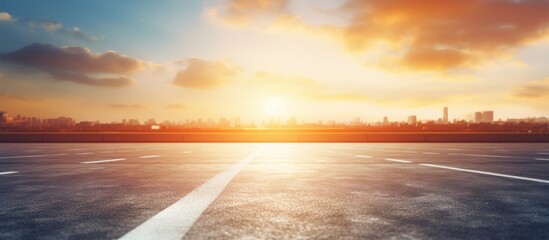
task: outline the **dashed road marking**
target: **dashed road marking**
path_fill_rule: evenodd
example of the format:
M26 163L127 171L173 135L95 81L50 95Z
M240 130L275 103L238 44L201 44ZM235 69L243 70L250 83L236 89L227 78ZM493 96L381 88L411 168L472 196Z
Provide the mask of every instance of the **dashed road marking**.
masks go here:
M18 171L9 171L5 172L0 172L0 175L5 175L19 173Z
M362 155L355 155L355 157L364 158L372 158L372 156Z
M422 152L423 154L432 155L437 155L441 153L433 152Z
M464 156L484 157L499 158L521 158L519 157L508 156L496 155L490 155L476 154L454 153L449 153L449 155Z
M161 156L159 155L149 155L145 156L142 156L138 158L144 159L151 158L156 158Z
M190 151L181 152L184 154L188 154L193 152L191 151Z
M146 221L120 238L121 239L152 239L177 240L182 239L187 232L207 208L221 193L233 178L253 160L264 148L261 148L206 182L178 201Z
M94 153L92 152L85 152L81 153L75 153L75 155L90 155Z
M545 158L534 158L534 160L545 161L549 161L549 159Z
M0 159L9 159L26 158L35 158L42 157L59 156L65 156L69 154L43 154L41 155L33 155L15 156L10 156L0 157Z
M390 158L385 158L384 160L396 162L403 163L412 163L411 161L398 159Z
M112 159L100 160L90 161L82 162L82 164L90 164L101 163L110 162L123 161L128 159L125 158L115 158L117 159Z
M445 169L464 172L474 173L486 175L502 177L515 179L531 181L536 182L545 183L549 184L549 180L540 179L511 175L495 173L491 172L482 171L467 169L452 167L440 165L430 164L421 164L419 165L430 167Z

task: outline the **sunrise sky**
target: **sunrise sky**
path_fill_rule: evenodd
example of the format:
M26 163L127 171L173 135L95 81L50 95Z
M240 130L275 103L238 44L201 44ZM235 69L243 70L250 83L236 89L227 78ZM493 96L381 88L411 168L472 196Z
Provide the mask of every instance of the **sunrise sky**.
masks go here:
M156 1L136 0L128 1L32 0L0 0L0 109L15 114L44 117L70 116L78 120L118 121L124 118L181 120L189 118L239 117L248 121L259 121L274 117L282 119L296 117L301 120L350 120L355 117L370 121L380 121L384 115L393 120L404 120L407 115L416 114L419 119L438 119L444 106L450 107L450 118L463 118L474 111L495 110L495 119L520 117L549 116L549 0L469 0L451 1L429 0L237 0Z

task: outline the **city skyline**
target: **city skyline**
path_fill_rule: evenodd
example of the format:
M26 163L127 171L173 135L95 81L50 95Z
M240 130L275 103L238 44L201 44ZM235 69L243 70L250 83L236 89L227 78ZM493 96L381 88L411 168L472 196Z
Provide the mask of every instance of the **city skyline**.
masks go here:
M177 119L227 116L259 121L272 118L331 119L341 121L358 117L372 122L385 117L407 120L410 115L428 119L439 118L439 108L452 105L452 116L464 117L476 111L493 110L501 119L546 116L549 112L549 71L546 66L549 49L549 20L546 13L549 9L547 1L478 1L454 2L427 0L421 3L434 7L430 12L403 0L387 2L379 1L337 0L319 1L271 0L261 1L237 0L169 1L159 4L145 1L125 2L55 1L49 5L35 0L17 1L7 0L0 7L0 109L17 114L46 118L64 115L83 120L117 121L123 118L147 119L153 116L160 119Z

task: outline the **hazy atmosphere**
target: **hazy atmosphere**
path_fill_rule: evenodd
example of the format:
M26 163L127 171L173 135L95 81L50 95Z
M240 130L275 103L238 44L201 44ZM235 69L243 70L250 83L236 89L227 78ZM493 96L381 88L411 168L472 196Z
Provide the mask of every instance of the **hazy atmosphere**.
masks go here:
M435 119L440 117L442 107L449 106L451 118L464 118L473 111L494 110L498 119L547 116L549 109L549 70L546 59L549 54L549 2L541 0L520 1L508 0L487 1L325 0L272 0L250 1L243 0L165 1L60 1L0 0L0 109L15 114L43 117L69 116L79 120L118 121L123 118L183 120L189 118L239 117L247 121L295 117L307 120L349 120L357 116L367 121L380 121L384 115L393 120L405 120L406 116L414 114L421 118Z

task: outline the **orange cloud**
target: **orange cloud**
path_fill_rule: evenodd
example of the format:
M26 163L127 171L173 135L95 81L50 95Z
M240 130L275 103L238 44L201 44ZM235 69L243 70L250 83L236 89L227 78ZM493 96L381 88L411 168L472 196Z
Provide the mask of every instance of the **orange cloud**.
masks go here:
M212 17L234 25L244 25L266 17L275 17L285 11L288 0L229 0L217 7L209 10L208 14Z
M101 87L123 87L132 84L133 80L125 75L133 73L142 70L146 67L146 63L111 51L101 54L96 54L85 48L77 47L66 47L58 48L49 44L35 43L12 52L0 55L0 60L6 62L18 65L49 74L54 79L62 81L68 81L86 85Z
M407 68L419 70L440 70L466 66L492 57L496 54L516 47L547 35L549 31L549 1L537 0L465 0L457 1L423 0L412 1L406 0L347 0L342 6L331 13L341 19L349 19L346 23L337 25L314 25L297 15L279 9L265 12L252 7L244 8L248 11L230 11L228 7L224 12L231 18L258 18L266 14L278 16L272 20L272 25L275 29L292 30L309 34L327 36L340 42L350 51L360 52L371 47L376 43L382 42L398 49L398 58L396 62ZM228 0L226 6L239 1Z
M521 1L503 0L495 1L473 0L454 1L422 0L417 1L397 0L388 1L378 0L369 1L351 0L341 9L352 14L353 18L345 29L345 37L349 47L355 50L361 50L370 43L376 40L409 42L408 50L404 53L402 64L415 69L442 69L462 66L485 54L490 54L511 47L515 47L533 39L539 38L546 34L549 26L549 1Z
M517 89L514 95L515 97L533 99L537 99L547 97L549 97L549 78L548 78L544 80L534 81L521 87Z
M173 83L182 87L200 89L209 89L218 87L226 84L234 80L237 74L242 71L242 69L231 65L225 62L211 62L196 58L190 58L185 61L187 65L185 69L178 72L174 78Z

